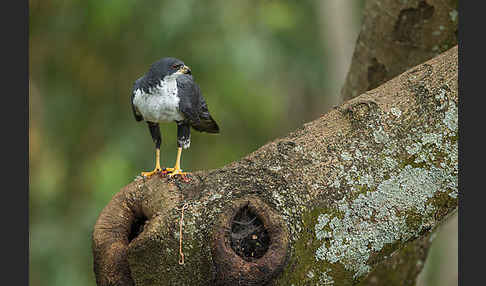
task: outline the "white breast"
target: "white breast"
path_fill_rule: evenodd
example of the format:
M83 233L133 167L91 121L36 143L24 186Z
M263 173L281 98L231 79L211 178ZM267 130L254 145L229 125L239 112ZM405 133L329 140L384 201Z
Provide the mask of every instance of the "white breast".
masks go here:
M179 111L179 102L180 100L177 93L177 83L175 77L165 77L157 86L150 89L148 94L141 89L137 89L134 96L133 103L137 109L143 116L144 120L154 122L166 122L183 120L183 116Z

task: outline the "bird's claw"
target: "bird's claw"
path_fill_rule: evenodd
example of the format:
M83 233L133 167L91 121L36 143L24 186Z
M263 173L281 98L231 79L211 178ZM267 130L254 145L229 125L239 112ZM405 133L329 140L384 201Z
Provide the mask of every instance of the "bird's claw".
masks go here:
M180 169L169 168L173 170L168 174L171 178L177 175L181 177L185 182L189 181L189 178L186 176L191 173L187 172L182 172L182 170Z
M166 168L162 169L161 168L157 168L152 171L148 172L141 172L142 177L149 178L154 175L157 174L164 175L162 174L167 174L169 172Z
M181 169L177 169L179 170L175 170L171 172L168 174L170 178L171 177L172 177L176 175L184 176L190 173L184 172L183 173Z

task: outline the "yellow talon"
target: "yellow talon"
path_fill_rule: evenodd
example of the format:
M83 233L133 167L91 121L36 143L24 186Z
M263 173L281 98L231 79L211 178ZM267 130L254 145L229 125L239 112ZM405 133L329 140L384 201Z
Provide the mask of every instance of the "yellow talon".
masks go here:
M162 169L158 168L156 168L152 171L148 172L141 172L141 175L148 178L158 173L162 172Z
M160 166L160 149L156 148L156 166L154 170L149 172L143 172L140 174L144 177L148 178L156 174L162 173L163 174L167 174L171 177L178 175L185 177L185 175L189 174L191 173L186 172L182 172L182 170L180 167L180 161L182 150L181 146L180 148L179 146L178 150L176 162L174 168L166 168L162 169Z
M178 150L176 161L174 168L167 168L166 170L170 172L169 175L169 177L173 177L175 175L180 175L183 177L188 174L191 174L187 172L182 172L182 170L180 167L180 161L182 149L183 148L179 147Z
M169 168L163 169L160 167L160 149L157 148L156 151L156 166L154 170L149 172L141 172L141 175L148 178L156 174L161 173L168 173L166 172L173 170L171 169L173 168ZM172 170L168 170L170 169Z
M191 173L187 172L182 172L182 170L180 169L176 169L174 170L169 173L169 177L171 177L175 175L179 175L184 176ZM173 169L172 167L171 169Z

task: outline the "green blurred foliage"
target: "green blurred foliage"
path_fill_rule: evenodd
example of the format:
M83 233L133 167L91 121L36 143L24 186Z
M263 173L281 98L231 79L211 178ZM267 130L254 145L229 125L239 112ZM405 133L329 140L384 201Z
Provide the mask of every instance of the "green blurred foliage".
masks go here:
M329 56L322 39L323 29L319 26L317 1L200 1L192 0L164 1L30 0L29 5L29 164L30 171L29 182L30 248L29 267L30 285L71 286L95 285L91 251L91 233L99 212L120 188L129 183L142 171L152 170L154 166L154 146L146 124L134 121L129 102L133 82L144 73L154 61L166 56L180 57L190 67L207 101L210 111L220 126L221 135L211 135L192 132L192 146L182 154L182 168L188 171L221 167L248 154L264 144L317 117L328 109L333 95L325 93L329 84L326 60ZM162 125L162 166L173 166L176 154L176 124Z

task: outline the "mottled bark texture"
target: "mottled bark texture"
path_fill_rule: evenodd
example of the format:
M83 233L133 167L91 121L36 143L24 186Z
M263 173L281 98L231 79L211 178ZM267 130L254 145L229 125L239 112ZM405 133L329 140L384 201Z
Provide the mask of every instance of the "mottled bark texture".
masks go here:
M420 64L457 45L458 41L457 33L458 29L458 23L457 0L368 0L365 5L362 25L353 56L350 69L341 92L342 101L348 100L376 87L407 70L411 67Z
M333 285L413 285L421 262L432 231L457 209L458 175L457 46L431 60L415 67L377 88L347 102L285 137L274 140L239 161L216 170L195 172L188 181L157 176L145 181L139 177L115 195L99 216L93 235L94 268L98 285ZM270 238L262 257L240 256L233 249L234 238L242 238L251 227L261 232L248 233L248 237L257 241L263 232ZM179 265L179 224L184 203L183 239L184 265ZM247 220L241 220L243 210L248 211ZM414 266L402 261L414 261Z

